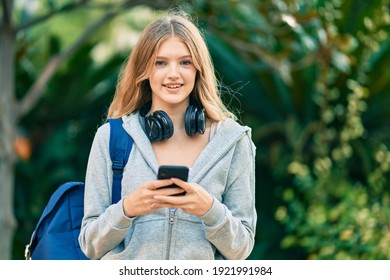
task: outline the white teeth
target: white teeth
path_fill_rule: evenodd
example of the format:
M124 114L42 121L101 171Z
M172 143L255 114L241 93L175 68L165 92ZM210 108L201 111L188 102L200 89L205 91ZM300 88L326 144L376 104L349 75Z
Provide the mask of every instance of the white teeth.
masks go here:
M168 88L175 89L180 87L182 85L179 84L177 85L166 85Z

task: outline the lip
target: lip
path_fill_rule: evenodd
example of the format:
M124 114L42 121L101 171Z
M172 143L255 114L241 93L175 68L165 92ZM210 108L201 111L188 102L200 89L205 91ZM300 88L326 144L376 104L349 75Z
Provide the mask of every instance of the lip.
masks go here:
M176 90L182 87L184 85L179 83L175 83L173 84L163 84L163 86L170 90Z

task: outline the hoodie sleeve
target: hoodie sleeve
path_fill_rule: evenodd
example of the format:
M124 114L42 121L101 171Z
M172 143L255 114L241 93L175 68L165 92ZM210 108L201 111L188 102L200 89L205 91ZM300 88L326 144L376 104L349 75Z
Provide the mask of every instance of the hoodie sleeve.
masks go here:
M132 223L132 219L128 218L124 213L123 208L123 198L117 203L111 205L112 173L109 152L109 124L106 124L99 128L93 141L88 161L85 186L84 213L79 239L80 246L85 255L92 259L100 259L108 252L120 244Z
M214 245L224 258L229 259L246 259L250 254L254 245L254 240L257 217L255 206L255 147L251 139L250 129L246 135L237 142L228 175L228 182L221 202L215 199L211 208L202 218L205 229L207 239Z

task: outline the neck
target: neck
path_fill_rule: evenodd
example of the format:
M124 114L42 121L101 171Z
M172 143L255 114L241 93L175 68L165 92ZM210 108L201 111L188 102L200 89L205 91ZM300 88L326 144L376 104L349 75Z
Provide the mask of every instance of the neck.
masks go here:
M166 113L167 113L171 120L176 130L184 129L185 127L184 118L185 120L185 112L188 106L188 104L176 104L172 106L159 106L152 103L152 106L150 112L151 113L157 110L162 110Z
M184 121L185 111L179 111L175 112L167 112L167 113L171 119L173 124L175 128L175 129L179 130L184 129L185 126Z

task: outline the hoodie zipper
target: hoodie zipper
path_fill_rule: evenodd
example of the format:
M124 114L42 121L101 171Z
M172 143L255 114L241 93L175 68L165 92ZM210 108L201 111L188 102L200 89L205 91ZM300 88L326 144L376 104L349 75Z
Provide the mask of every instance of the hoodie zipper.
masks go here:
M170 258L170 250L172 237L172 233L173 227L175 220L175 216L176 208L170 208L169 211L169 224L168 233L167 248L166 259L169 260Z

